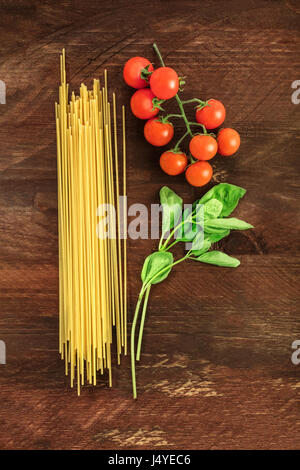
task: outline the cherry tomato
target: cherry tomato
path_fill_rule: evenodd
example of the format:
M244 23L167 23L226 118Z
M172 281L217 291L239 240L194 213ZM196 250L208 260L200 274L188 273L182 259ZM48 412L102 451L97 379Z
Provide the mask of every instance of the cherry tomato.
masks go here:
M161 155L160 160L160 165L162 170L169 175L178 175L184 172L185 169L188 163L188 161L187 157L184 153L180 152L176 153L171 151L166 151Z
M224 156L229 156L234 154L238 149L240 145L240 137L239 133L235 130L230 128L225 128L219 131L217 138L218 144L218 153Z
M152 118L145 123L144 130L144 135L146 140L151 144L155 146L163 146L169 143L173 137L174 133L174 129L172 124L167 122L163 123L156 118Z
M137 118L142 119L149 119L157 115L159 111L159 108L153 109L153 105L152 101L155 96L149 88L144 89L139 89L132 95L130 104L132 112Z
M149 85L145 80L141 78L141 74L142 70L148 66L148 71L153 71L153 67L149 60L145 58L141 57L133 57L127 61L124 67L123 72L123 76L126 83L130 86L137 89L144 88Z
M208 162L204 161L200 161L195 163L194 163L187 168L185 175L188 182L193 186L200 187L205 185L211 180L213 172L211 165Z
M209 160L216 155L218 149L218 145L216 139L209 135L196 135L190 140L189 148L191 153L196 159L201 160Z
M214 129L222 125L225 119L226 113L224 105L219 101L214 99L210 99L207 103L211 106L206 106L201 109L197 109L196 114L196 121L204 125L208 129Z
M179 79L177 74L175 70L169 67L160 67L154 71L150 77L150 88L157 98L165 100L173 97L177 94L179 87Z

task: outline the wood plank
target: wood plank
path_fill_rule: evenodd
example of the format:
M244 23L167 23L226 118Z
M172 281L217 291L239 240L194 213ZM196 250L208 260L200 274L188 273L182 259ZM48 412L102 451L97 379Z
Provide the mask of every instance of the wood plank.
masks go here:
M291 83L299 77L300 13L297 0L220 0L152 2L151 16L139 0L94 2L12 1L0 5L0 78L7 84L7 105L0 105L0 304L0 338L7 344L7 365L0 365L0 449L205 449L299 449L299 367L291 363L292 342L299 337L299 125L299 107L291 102ZM235 214L256 226L252 232L233 234L218 246L241 259L241 267L232 271L190 262L178 266L164 284L152 288L146 323L142 357L137 369L139 399L135 403L131 397L130 358L124 358L120 367L113 366L113 390L108 389L106 376L100 378L96 388L85 387L80 398L71 390L58 354L58 293L56 157L54 102L57 98L59 51L66 46L68 73L72 89L77 89L84 79L88 84L108 67L110 87L118 91L118 104L128 106L132 91L122 81L122 66L132 55L143 55L156 62L151 45L154 40L159 44L167 63L186 77L185 97L219 98L227 108L226 126L237 127L243 142L237 156L229 159L218 157L214 160L214 182L226 181L246 187L247 193ZM190 203L206 191L189 187L182 177L172 179L160 171L158 161L161 150L152 148L143 139L143 124L128 113L128 203L157 204L160 186L169 185ZM156 246L156 240L128 240L129 284L128 290L130 322L140 286L140 272L144 259ZM176 110L176 103L170 102L165 107L171 111ZM175 135L182 133L180 125Z

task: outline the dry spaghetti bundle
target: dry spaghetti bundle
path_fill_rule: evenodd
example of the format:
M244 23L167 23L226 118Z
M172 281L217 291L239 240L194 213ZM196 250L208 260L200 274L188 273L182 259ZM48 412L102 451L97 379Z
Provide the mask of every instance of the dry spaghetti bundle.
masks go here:
M77 381L78 393L85 382L96 385L98 371L103 373L106 368L109 372L109 385L112 386L112 349L113 337L116 336L116 351L118 364L122 353L127 353L126 246L126 237L121 234L121 225L125 228L125 209L121 218L119 202L120 193L117 130L116 97L113 93L113 113L108 99L107 70L104 76L104 87L101 88L99 80L94 80L92 90L81 84L79 97L72 92L70 102L68 97L69 91L66 81L65 54L64 49L60 58L61 72L61 84L59 88L59 102L56 106L58 196L59 242L59 343L60 353L65 362L66 375L70 372L71 386ZM122 108L123 129L123 193L126 193L125 107ZM109 224L105 225L102 219L103 214L99 208L106 207Z

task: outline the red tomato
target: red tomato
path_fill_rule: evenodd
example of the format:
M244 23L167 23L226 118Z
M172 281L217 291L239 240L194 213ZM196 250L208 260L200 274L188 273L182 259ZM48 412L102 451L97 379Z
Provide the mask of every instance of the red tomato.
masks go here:
M162 170L169 175L178 175L184 172L185 169L188 163L188 161L187 157L184 153L180 152L176 153L171 151L166 151L161 155L160 160L160 165Z
M195 135L191 140L189 146L190 152L196 159L201 160L209 160L216 155L218 149L218 145L216 140L212 136L206 135Z
M208 162L204 161L200 161L195 163L194 163L187 168L185 175L188 182L193 186L200 187L205 185L211 180L213 172L211 165Z
M149 119L157 115L159 111L159 108L153 109L153 105L152 101L155 96L149 88L144 89L139 89L132 95L130 104L132 112L137 118L142 119Z
M153 67L149 60L145 58L141 57L133 57L127 61L124 67L123 72L123 76L126 83L130 86L137 89L144 88L149 85L145 80L141 78L141 73L144 68L146 68L149 64L148 71L153 71Z
M172 140L174 133L174 129L172 124L168 122L164 123L160 121L156 118L152 118L145 123L144 130L144 135L146 140L151 144L155 146L163 146L167 144Z
M219 131L217 138L218 144L218 153L224 156L229 156L235 153L238 149L240 145L240 137L239 133L235 130L230 128L225 128Z
M169 67L160 67L154 71L150 77L150 88L157 98L165 100L169 99L173 97L177 94L179 87L179 79L177 74L175 70Z
M219 101L214 99L210 99L207 103L211 106L206 106L201 109L197 109L196 114L196 121L204 125L208 129L214 129L222 125L225 119L226 113L224 105Z

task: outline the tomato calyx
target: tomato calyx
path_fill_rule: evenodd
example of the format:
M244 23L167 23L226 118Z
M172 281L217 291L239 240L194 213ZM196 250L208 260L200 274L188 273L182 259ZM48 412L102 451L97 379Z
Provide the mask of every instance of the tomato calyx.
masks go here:
M142 70L140 75L142 79L146 80L148 83L148 78L153 72L154 71L149 71L149 66L154 64L150 64L148 65L144 68Z
M194 164L199 162L201 160L196 159L189 153L187 156L187 157L189 161L188 166L187 164L186 170Z
M183 87L186 83L185 79L186 77L184 76L182 77L178 77L179 79L179 91L183 91Z
M188 157L190 161L190 164L187 166L189 166L199 161L200 160L195 159L190 153Z
M208 101L210 100L207 100L195 106L195 109L200 110L208 106L209 107L211 107L211 103L210 105Z
M181 154L185 154L185 152L183 152L178 146L177 148L176 147L172 148L166 151L168 152L176 154L181 153Z
M193 136L200 135L210 136L216 139L216 135L214 133L202 132L196 132L198 133L193 133Z
M193 99L185 100L181 101L181 102L183 105L196 102L198 103L196 107L197 108L199 106L205 107L206 106L210 106L210 104L208 104L208 101L202 101L201 99L197 98L191 98Z
M153 110L158 109L162 111L164 111L164 108L161 107L161 104L164 103L165 100L161 99L159 99L156 97L155 96L152 100L153 108Z
M161 115L157 117L157 121L162 123L165 124L171 124L169 125L173 126L173 124L170 120L169 122L168 116L169 117L168 115L166 116Z

